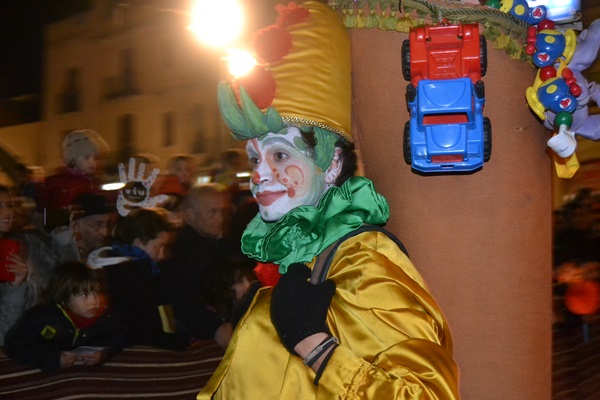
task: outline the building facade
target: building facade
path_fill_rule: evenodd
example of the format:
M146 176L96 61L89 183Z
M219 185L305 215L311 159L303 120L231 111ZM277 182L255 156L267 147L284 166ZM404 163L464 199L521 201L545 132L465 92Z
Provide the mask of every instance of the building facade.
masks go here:
M216 82L227 77L220 53L201 46L187 29L187 18L178 12L135 5L121 5L111 0L96 0L91 10L47 26L44 37L44 54L42 102L42 137L34 144L37 148L32 162L45 167L49 174L61 164L63 138L71 130L83 128L94 129L106 139L111 149L109 165L127 161L129 156L142 153L156 156L163 167L170 156L183 153L194 154L203 162L215 161L223 149L239 146L230 136L220 117L216 100Z

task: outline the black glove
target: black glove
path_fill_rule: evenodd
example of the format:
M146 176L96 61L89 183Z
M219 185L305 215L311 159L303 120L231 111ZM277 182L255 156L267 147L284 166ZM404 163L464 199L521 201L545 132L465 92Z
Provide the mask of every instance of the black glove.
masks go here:
M282 275L272 292L271 309L271 319L283 344L290 353L295 354L294 347L303 339L313 334L321 332L329 332L326 322L327 311L335 291L335 283L329 279L317 285L312 284L308 281L312 271L305 265L300 263L290 265L286 274Z

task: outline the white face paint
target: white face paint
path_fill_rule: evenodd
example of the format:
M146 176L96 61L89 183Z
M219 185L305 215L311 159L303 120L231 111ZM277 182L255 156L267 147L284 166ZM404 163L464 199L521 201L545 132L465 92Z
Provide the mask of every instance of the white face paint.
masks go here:
M248 157L253 168L250 186L251 192L257 200L261 217L267 221L276 221L294 208L305 205L316 206L323 195L329 187L326 183L326 175L307 154L308 147L302 139L300 131L295 127L289 127L286 133L269 133L257 139L249 140L246 147Z

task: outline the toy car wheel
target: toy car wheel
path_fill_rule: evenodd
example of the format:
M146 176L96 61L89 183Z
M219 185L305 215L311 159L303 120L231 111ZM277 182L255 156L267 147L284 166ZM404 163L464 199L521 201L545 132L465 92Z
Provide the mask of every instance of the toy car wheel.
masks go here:
M490 160L492 149L492 131L491 122L488 117L483 117L483 141L484 139L483 148L483 159L485 163Z
M410 41L407 39L403 41L401 50L402 52L401 63L402 61L402 70L403 76L406 81L411 81L411 73L410 64L411 60L410 49Z
M403 151L404 157L406 164L410 165L412 162L411 146L410 133L410 120L405 123L403 138Z
M485 86L483 81L481 80L480 80L475 83L475 93L476 97L480 99L484 99L485 97Z
M406 95L405 93L407 103L413 103L416 97L416 89L414 85L412 84L408 84L406 88Z
M487 43L485 37L482 35L479 36L480 44L480 59L481 77L485 76L487 69Z

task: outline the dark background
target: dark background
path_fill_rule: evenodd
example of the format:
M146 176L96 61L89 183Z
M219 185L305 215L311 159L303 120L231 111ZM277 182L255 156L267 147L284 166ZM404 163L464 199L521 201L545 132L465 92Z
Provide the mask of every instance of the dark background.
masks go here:
M41 77L40 68L42 57L42 28L44 24L56 21L78 12L87 10L92 5L92 0L1 0L0 5L0 99L4 100L12 97L31 94L39 94Z

